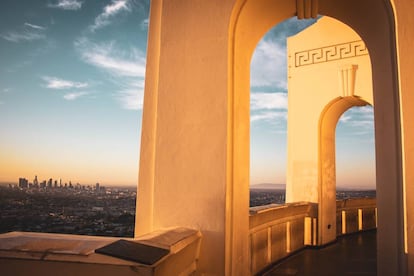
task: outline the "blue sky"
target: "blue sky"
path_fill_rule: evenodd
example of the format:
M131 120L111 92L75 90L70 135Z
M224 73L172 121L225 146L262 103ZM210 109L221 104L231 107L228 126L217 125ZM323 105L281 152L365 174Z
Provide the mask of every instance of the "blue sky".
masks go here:
M136 184L138 161L141 115L145 69L145 60L149 1L94 1L56 0L16 1L3 1L0 17L0 129L0 149L2 153L0 163L0 181L17 181L16 174L33 180L35 173L42 179L52 178L81 183Z
M19 176L26 177L31 181L36 174L41 179L53 178L85 184L137 184L137 179L145 69L149 0L26 0L7 0L2 2L0 19L0 181L16 181ZM312 22L291 19L273 28L259 43L252 59L251 72L251 138L251 173L252 183L285 183L287 98L286 93L286 54L285 37L299 31ZM366 108L344 114L337 131L344 134L338 140L338 167L343 169L338 174L338 182L341 175L347 176L350 164L354 165L359 162L373 164L372 110ZM370 177L352 180L362 185L374 183L371 165ZM347 149L356 145L358 149L351 155Z

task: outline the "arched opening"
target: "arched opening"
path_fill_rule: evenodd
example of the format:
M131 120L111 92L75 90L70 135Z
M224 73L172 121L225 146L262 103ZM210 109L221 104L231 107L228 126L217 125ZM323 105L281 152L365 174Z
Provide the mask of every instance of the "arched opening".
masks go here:
M331 147L327 150L330 156L323 154L328 142L335 146L335 137L330 134L326 140L323 135L328 131L334 133L338 117L332 113L332 105L343 98L353 102L354 97L362 98L372 103L372 81L371 64L368 51L360 36L348 26L328 16L324 16L313 26L293 37L289 38L289 99L288 144L287 202L307 201L319 203L318 230L318 244L325 244L336 239L335 222L335 194L336 190L335 161L335 148ZM327 209L331 208L332 220L323 225ZM332 202L328 206L321 203L326 201ZM326 120L335 120L324 126ZM323 185L329 181L330 185ZM331 130L325 130L327 126Z
M286 170L286 162L287 152L286 148L288 95L287 58L287 38L300 32L316 22L316 19L302 20L292 17L271 28L261 39L258 43L252 56L250 68L251 73L250 84L250 207L272 204L285 204Z
M377 212L376 205L375 149L374 124L373 108L370 104L362 107L352 107L343 113L339 119L336 128L335 142L336 146L336 210L336 230L337 236L363 231L375 229L377 223L376 216Z
M390 3L375 5L372 0L362 3L355 1L342 1L333 3L329 1L312 1L308 11L316 9L321 14L333 17L347 24L357 31L366 43L371 56L372 64L373 86L376 118L382 118L376 121L377 175L377 185L379 212L379 228L378 261L381 271L398 272L404 266L403 247L401 153L399 126L398 84L396 70L396 59L394 33L394 20ZM229 75L230 79L229 92L229 145L228 156L229 173L227 189L229 222L226 234L227 245L226 254L226 272L232 275L236 271L245 271L246 267L238 268L236 264L249 263L246 242L248 222L246 218L248 202L249 171L245 169L249 167L249 153L247 144L249 133L249 126L244 123L249 121L249 59L257 42L270 27L300 11L295 1L241 1L236 4L230 29L230 46ZM386 248L392 248L392 260L386 257L390 252ZM323 221L321 225L329 225L328 221ZM384 30L380 33L372 30ZM392 235L392 239L384 238ZM323 149L320 155L325 155ZM372 15L367 19L366 14ZM391 162L392 168L388 169ZM389 183L395 183L392 187Z
M319 168L319 181L320 185L319 190L319 202L318 213L319 225L318 229L319 233L318 237L320 238L319 243L324 244L328 243L336 239L336 183L335 132L337 123L342 114L351 107L358 106L364 106L368 104L367 102L360 98L355 96L349 96L345 97L339 97L328 104L321 115L320 122L320 130L319 149L320 153Z
M343 199L368 196L371 197L375 196L376 183L375 180L375 148L374 125L374 120L373 107L370 105L362 107L352 107L348 110L344 112L340 118L336 127L336 180L337 199ZM359 191L368 193L366 194L359 194Z

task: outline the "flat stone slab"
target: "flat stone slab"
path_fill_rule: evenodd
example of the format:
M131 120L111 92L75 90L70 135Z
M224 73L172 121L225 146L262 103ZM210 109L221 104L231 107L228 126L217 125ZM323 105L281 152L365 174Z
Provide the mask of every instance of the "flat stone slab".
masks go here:
M106 238L102 237L96 238L88 236L70 235L60 234L56 235L43 233L23 232L12 232L0 235L0 250L25 252L62 254L83 255L85 256L94 253L95 249L103 246L111 242L116 240L116 238Z
M94 252L107 255L148 265L152 265L154 264L170 253L170 251L166 249L158 247L148 245L144 244L134 241L130 241L121 239L103 247L96 249Z

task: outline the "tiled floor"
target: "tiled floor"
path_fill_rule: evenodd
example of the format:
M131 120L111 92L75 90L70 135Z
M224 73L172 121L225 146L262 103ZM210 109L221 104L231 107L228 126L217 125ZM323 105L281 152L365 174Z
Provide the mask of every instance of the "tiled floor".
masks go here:
M362 276L367 276L376 275L376 231L368 231L366 232L340 237L337 242L321 249L306 249L290 257L281 263L277 264L267 272L262 275L266 276L271 276L292 275L299 276L303 275L310 276L339 276L343 275Z

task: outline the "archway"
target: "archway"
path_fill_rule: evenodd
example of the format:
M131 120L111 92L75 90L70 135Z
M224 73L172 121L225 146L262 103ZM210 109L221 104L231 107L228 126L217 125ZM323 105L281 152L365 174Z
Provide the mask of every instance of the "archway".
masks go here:
M152 0L150 26L141 147L136 235L163 228L179 225L200 229L204 235L200 253L199 270L210 274L245 275L249 269L248 235L249 139L249 67L251 55L258 40L268 29L284 19L297 15L303 17L319 14L331 16L345 23L357 31L366 44L371 56L375 109L377 170L378 234L378 256L379 270L387 275L404 275L403 215L399 97L395 46L394 19L390 3L384 0L340 0L336 1L326 0L315 1L293 0L238 0L224 1L219 5L214 1L199 1L195 6L194 1L186 0L175 2ZM409 63L405 63L404 72L409 72Z
M404 268L403 243L401 157L399 122L398 86L396 67L394 20L390 3L374 0L361 2L355 1L305 1L285 1L247 1L237 1L233 12L230 33L229 77L230 81L228 98L230 109L228 115L229 125L228 132L229 142L227 198L227 208L228 221L226 233L226 273L230 275L245 272L249 261L246 240L248 231L247 210L249 172L244 169L249 167L248 141L249 127L246 123L249 119L249 63L252 52L258 40L270 27L291 16L307 17L318 14L331 16L345 23L358 32L365 42L371 55L376 125L377 171L377 202L379 210L378 257L379 271L390 274L400 273ZM388 258L389 254L393 256L393 259ZM241 262L247 266L240 266Z
M273 203L280 204L285 202L286 168L287 146L286 142L287 138L288 91L288 71L287 44L289 37L296 35L315 23L317 19L300 20L295 16L281 22L269 30L261 39L256 46L251 59L250 72L250 164L250 206L264 205Z
M318 217L320 221L318 229L320 239L320 244L326 244L336 239L336 181L335 138L335 130L339 119L344 112L350 108L356 106L363 106L368 104L367 102L359 97L351 96L339 97L330 102L325 108L321 115L320 122L320 126L319 153L320 157L319 170L319 200Z
M317 23L300 33L288 39L289 63L289 98L288 145L287 202L305 201L319 203L318 240L319 245L326 244L336 239L335 222L335 190L336 186L335 163L335 128L340 115L351 106L364 105L355 100L363 99L367 102L372 103L372 77L370 56L360 36L348 26L328 16L323 16Z
M375 197L376 186L375 169L375 147L374 124L374 107L371 105L360 107L352 107L343 113L338 122L336 128L336 167L337 199L355 198L360 197L353 192L365 191L368 193L360 196L368 197Z

